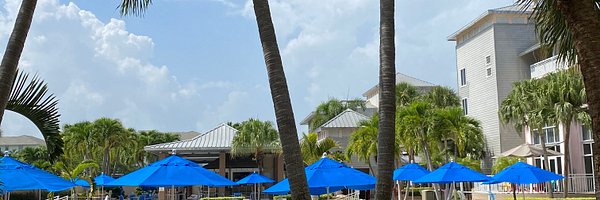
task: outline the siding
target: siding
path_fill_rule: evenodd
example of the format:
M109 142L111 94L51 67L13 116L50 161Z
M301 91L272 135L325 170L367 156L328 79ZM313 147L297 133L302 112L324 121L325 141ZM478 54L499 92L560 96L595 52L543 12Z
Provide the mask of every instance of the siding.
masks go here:
M519 53L522 52L536 43L534 27L532 24L494 24L495 54L495 77L497 81L497 97L498 101L495 107L498 107L510 92L512 90L514 82L530 78L530 68L527 62L519 57ZM525 141L521 135L516 131L512 125L500 125L500 147L494 151L496 155L503 151L505 151L524 143ZM497 108L495 113L497 117Z
M497 112L498 108L497 91L497 84L495 78L495 72L491 77L487 77L486 72L486 68L491 65L486 65L486 61L485 57L491 55L492 62L491 67L494 68L494 53L495 49L494 40L494 28L488 27L479 34L469 39L469 41L458 45L456 50L457 58L457 74L461 68L466 68L467 86L459 86L459 94L461 98L468 98L468 115L480 121L486 140L486 144L491 152L498 152L500 148L499 123Z

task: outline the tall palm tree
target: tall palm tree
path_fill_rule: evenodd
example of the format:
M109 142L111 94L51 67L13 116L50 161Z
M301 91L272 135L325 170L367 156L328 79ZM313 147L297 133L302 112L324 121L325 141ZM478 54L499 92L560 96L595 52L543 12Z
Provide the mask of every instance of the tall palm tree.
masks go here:
M379 83L380 94L379 105L379 119L378 139L377 164L378 168L376 190L376 199L392 199L393 184L392 175L394 166L395 152L395 130L396 98L395 86L396 82L395 57L395 28L394 15L395 9L394 0L380 0L380 54Z
M32 21L37 2L37 0L23 0L22 2L11 34L0 66L0 125L3 118L4 111L7 106L11 92L11 87L13 84L17 72L17 68ZM50 150L54 152L54 149Z
M79 122L74 124L65 124L63 128L63 132L62 134L66 144L65 146L65 150L70 151L77 154L81 154L83 160L94 159L93 154L95 148L98 144L96 139L94 135L93 123L88 121L83 122Z
M483 148L484 141L483 134L479 121L473 118L464 115L464 113L460 107L450 107L436 110L437 120L439 128L438 129L438 133L444 133L454 144L454 154L455 158L464 158L468 156L473 156L472 158L478 159L480 155L473 155L482 152L480 152Z
M377 142L372 142L377 140L378 133L379 119L378 115L373 115L370 120L361 121L359 124L359 128L351 134L346 149L346 156L349 161L353 155L358 156L358 159L363 161L368 164L370 170L372 174L377 174L373 169L371 162L371 158L377 155L378 147Z
M417 99L419 95L416 88L408 83L404 82L402 82L396 85L396 106L401 107L401 106L405 106Z
M317 133L311 133L307 134L303 134L300 144L304 161L308 165L309 165L315 162L321 158L323 154L327 152L333 148L340 147L336 141L331 138L327 137L319 141Z
M94 136L97 141L102 147L102 169L104 174L111 175L111 155L110 153L111 149L125 144L127 140L125 140L128 130L124 127L120 121L116 119L105 118L101 118L93 121Z
M322 103L316 107L315 111L313 111L314 116L309 123L309 129L314 130L322 125L342 112L347 109L351 109L355 110L360 109L365 109L365 101L360 99L349 100L343 101L333 98L325 102Z
M281 148L277 132L270 121L262 121L252 118L241 123L240 128L232 141L231 152L232 156L243 156L252 155L255 160L260 173L262 173L263 161L265 154L277 154L281 152Z
M600 30L600 11L598 7L599 0L580 0L576 1L558 0L520 0L517 2L534 7L533 18L536 23L536 29L542 44L549 47L558 49L559 56L565 60L569 60L572 64L575 60L580 66L587 92L587 96L589 103L589 111L592 121L592 126L593 136L595 141L600 141L600 71L597 66L600 66ZM600 200L600 179L596 179L596 198ZM594 168L596 176L600 176L600 162L595 162ZM593 152L600 152L600 145L593 145ZM594 160L600 161L600 154L594 154Z
M306 200L310 199L310 195L304 169L300 146L298 140L297 131L287 83L273 25L268 0L252 0L260 37L271 92L279 135L282 146L286 168L286 173L290 183L290 189L293 199L302 200ZM151 0L123 0L119 7L122 14L127 14L142 15L152 2Z
M448 87L442 86L434 86L431 91L424 95L424 99L429 102L436 107L440 108L461 106L460 105L460 101L458 96L455 91Z
M59 157L63 152L63 140L60 134L59 127L59 121L58 106L57 108L58 101L53 94L48 94L48 87L46 83L37 76L30 77L28 74L21 71L18 74L16 79L14 80L10 95L5 109L15 112L29 119L41 132L45 140L49 156L49 161L53 161Z

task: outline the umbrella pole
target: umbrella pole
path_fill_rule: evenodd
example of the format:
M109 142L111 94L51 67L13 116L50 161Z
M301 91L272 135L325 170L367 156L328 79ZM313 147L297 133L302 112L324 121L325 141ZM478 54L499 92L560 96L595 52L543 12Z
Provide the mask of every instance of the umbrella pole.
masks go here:
M397 186L397 190L398 196L397 194L398 200L401 200L402 199L400 186L400 182L398 179L396 182Z
M525 194L523 188L522 191L523 200L525 200Z
M329 200L329 187L326 187L327 196L327 200Z

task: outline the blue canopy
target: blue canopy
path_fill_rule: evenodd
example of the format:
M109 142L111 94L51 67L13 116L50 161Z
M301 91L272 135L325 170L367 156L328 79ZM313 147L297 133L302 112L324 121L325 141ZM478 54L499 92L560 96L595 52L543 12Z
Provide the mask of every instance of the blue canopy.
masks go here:
M52 174L28 164L23 163L12 158L6 155L0 159L0 180L3 186L3 189L9 192L19 190L47 190L52 192L66 190L76 186L69 181Z
M86 180L82 179L77 179L73 181L76 186L80 186L84 188L89 188L90 186L90 185Z
M105 186L109 183L115 180L115 179L110 176L106 175L103 172L102 174L94 178L94 182L95 182L97 186Z
M135 171L106 184L106 186L142 186L151 187L192 186L199 185L219 187L235 185L235 183L213 172L208 170L193 162L175 155L173 155L153 163L145 167Z
M529 184L547 182L549 181L563 179L564 177L549 171L544 170L540 168L521 162L517 162L498 173L492 178L495 180L501 182L507 182L517 184Z
M265 183L272 183L276 181L264 176L257 173L253 173L236 182L236 184L242 185L243 184L248 184Z
M347 166L343 164L327 158L321 158L321 159L305 168L309 190L314 195L326 193L326 190L329 186L329 192L333 192L345 188L360 190L369 190L374 188L376 181L375 177ZM271 194L283 194L289 192L289 184L287 179L284 179L283 181L265 190L264 193Z
M443 183L466 182L484 182L490 180L490 177L459 164L455 162L450 162L422 177L414 181L416 183Z
M421 177L430 173L427 169L424 168L417 164L412 163L403 166L393 171L393 180L408 181L413 181Z

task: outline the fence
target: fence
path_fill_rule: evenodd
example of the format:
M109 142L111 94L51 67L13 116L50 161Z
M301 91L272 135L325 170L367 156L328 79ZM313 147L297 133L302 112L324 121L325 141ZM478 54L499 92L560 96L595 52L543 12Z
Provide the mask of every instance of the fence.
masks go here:
M569 177L569 193L580 194L593 194L595 185L594 178L593 174L570 174ZM518 185L516 191L520 193L522 192L529 193L548 193L550 184L554 188L554 192L560 192L564 191L563 184L563 180L546 183ZM481 192L485 193L489 192L500 193L512 193L513 189L509 183L505 183L493 184L488 185L479 183L475 183L473 190L475 192Z

